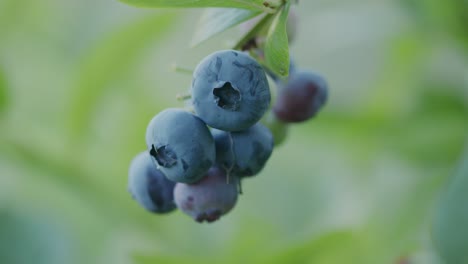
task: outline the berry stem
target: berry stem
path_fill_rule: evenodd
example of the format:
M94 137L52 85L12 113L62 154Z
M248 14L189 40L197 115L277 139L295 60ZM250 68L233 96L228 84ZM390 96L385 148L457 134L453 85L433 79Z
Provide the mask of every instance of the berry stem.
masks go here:
M178 95L177 93L176 99L179 101L185 101L191 99L192 97L191 93L179 93Z
M224 168L226 171L227 184L231 183L230 182L230 177L233 167L234 169L235 160L233 160L231 166L228 168L227 169L224 165ZM232 137L231 132L228 132L230 143L230 151L233 159L235 159L234 150L233 138Z
M182 73L187 74L193 75L191 74L193 74L193 70L189 68L180 66L175 63L174 63L171 68L174 72Z
M240 177L237 177L238 188L238 192L239 194L243 194L242 185L242 183Z

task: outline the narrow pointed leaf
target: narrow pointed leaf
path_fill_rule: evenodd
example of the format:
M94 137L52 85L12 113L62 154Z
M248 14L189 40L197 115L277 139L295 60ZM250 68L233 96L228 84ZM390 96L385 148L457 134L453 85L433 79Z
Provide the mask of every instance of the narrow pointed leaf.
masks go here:
M267 14L248 32L234 45L233 49L239 50L240 49L246 44L250 41L260 32L266 27L268 26L272 19L273 15L271 14Z
M228 29L260 14L260 11L256 11L244 9L234 8L210 8L205 11L202 15L199 21L198 26L193 37L192 42L192 46L195 46L216 35Z
M281 76L288 76L289 72L289 50L287 32L287 21L290 4L288 2L275 16L273 21L268 32L265 47L265 60L268 67L270 69L275 73Z
M254 10L266 11L273 12L274 10L270 8L264 7L264 0L118 0L124 3L135 6L160 8L163 7L186 8L192 8L215 7L223 7L240 8Z

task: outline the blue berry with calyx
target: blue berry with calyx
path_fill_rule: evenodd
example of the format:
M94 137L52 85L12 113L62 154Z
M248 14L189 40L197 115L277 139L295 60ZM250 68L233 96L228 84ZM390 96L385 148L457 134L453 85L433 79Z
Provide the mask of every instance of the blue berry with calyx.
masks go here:
M264 70L258 62L247 54L234 50L223 50L211 54L202 60L197 66L193 74L192 89L191 87L193 105L196 115L200 117L205 123L211 127L227 131L239 131L247 129L261 119L269 106L271 98L268 81Z
M193 183L201 179L208 170L215 162L215 147L213 138L207 126L201 119L186 111L179 109L170 108L163 111L156 115L150 122L147 128L146 135L146 142L150 154L154 159L158 167L168 179L177 182Z
M237 186L239 179L234 177L228 177L224 171L213 166L207 173L205 177L200 181L193 184L177 183L174 190L174 197L176 205L179 209L193 218L196 222L214 222L227 213L234 207L237 201L238 193Z
M273 107L273 112L278 119L284 122L289 123L303 122L315 116L326 102L328 95L328 86L326 81L320 74L310 71L300 71L290 75L290 76L286 83L280 83L277 99Z
M272 133L263 125L258 123L244 131L232 132L212 129L212 133L215 140L216 148L216 160L217 166L221 167L228 173L240 177L253 176L257 174L261 171L272 154L274 143Z
M128 190L134 199L145 209L152 212L161 214L170 212L176 209L173 196L173 191L176 183L171 181L164 176L162 172L157 169L155 164L147 151L145 151L138 154L132 161L129 168L128 177Z

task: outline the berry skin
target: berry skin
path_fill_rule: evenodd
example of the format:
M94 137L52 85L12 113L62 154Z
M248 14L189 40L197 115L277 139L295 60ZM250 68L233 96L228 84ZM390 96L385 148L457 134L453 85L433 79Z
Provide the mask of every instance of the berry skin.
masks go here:
M270 92L268 82L264 71L258 62L245 53L233 50L224 50L213 53L202 60L198 65L193 73L192 92L192 97L195 113L207 124L211 127L227 131L240 131L248 128L259 121L268 108L271 100Z
M217 220L223 215L227 213L235 206L238 197L237 184L238 178L231 178L229 182L224 171L213 166L207 173L205 177L200 181L194 184L177 183L174 190L174 194L175 202L180 210L189 215L197 222L201 222L205 221L209 222L213 222Z
M328 86L324 78L319 74L309 71L300 71L292 75L284 86L280 87L278 96L275 104L273 107L273 111L276 117L280 120L287 123L303 122L315 116L316 114L327 100L328 94Z
M208 128L199 118L188 112L178 109L170 108L161 112L152 119L147 127L146 136L146 141L149 152L156 162L158 167L168 179L177 182L193 183L201 179L209 168L215 163L215 147L213 138Z
M215 129L212 129L212 133L216 144L216 161L219 166L231 174L240 177L253 176L259 173L263 168L273 151L273 137L268 128L261 124L259 122L245 131L233 132L228 132Z
M132 161L129 168L128 181L128 190L136 201L143 207L149 211L156 213L167 213L173 211L176 207L173 197L173 191L176 183L169 180L157 169L151 157L147 151L145 151L138 154Z

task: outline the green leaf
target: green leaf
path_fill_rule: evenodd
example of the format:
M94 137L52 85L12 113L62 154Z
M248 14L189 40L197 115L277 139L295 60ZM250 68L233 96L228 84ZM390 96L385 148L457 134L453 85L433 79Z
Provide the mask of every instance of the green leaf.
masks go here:
M273 15L269 14L265 16L256 24L256 25L239 40L233 48L233 49L238 50L240 49L246 44L250 41L268 25L271 21Z
M84 61L82 66L78 70L78 77L74 88L69 119L70 121L69 125L70 133L74 138L82 136L85 132L97 106L103 96L112 83L117 81L121 75L131 70L135 63L140 59L146 48L154 44L155 40L161 38L162 35L169 32L171 24L175 23L175 18L174 14L166 14L162 15L150 16L139 20L123 28L101 41L97 46Z
M276 14L271 25L267 35L265 47L265 60L268 68L272 70L273 72L282 76L288 76L289 72L289 52L287 30L287 23L290 4L289 1L282 9L281 11Z
M6 78L5 74L0 70L0 114L4 112L6 109L6 108L8 101L7 85Z
M273 13L277 7L273 4L266 4L272 7L266 7L264 3L270 1L256 0L118 0L124 3L131 5L145 7L152 7L156 8L165 7L188 8L213 7L222 7L241 8L246 9L263 11Z
M260 14L260 11L255 11L243 9L235 8L210 8L205 11L202 15L199 22L196 30L192 40L192 46L195 46L223 31Z
M468 263L468 229L466 225L468 222L468 208L467 204L468 198L468 145L464 154L460 161L459 169L449 183L442 196L436 212L433 227L432 237L438 251L442 258L448 263Z

